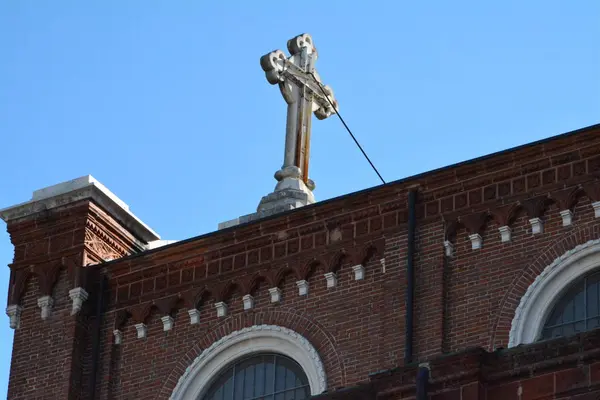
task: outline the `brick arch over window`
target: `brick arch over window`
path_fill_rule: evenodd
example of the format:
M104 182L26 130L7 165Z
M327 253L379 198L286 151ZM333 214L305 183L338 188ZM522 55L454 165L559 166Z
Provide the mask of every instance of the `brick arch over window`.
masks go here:
M245 313L232 316L208 330L206 335L199 335L198 340L177 363L171 372L157 395L156 399L170 398L180 379L193 362L201 356L203 352L221 339L244 329L264 325L277 326L297 334L305 339L316 350L323 365L327 387L340 387L346 385L344 364L337 350L337 346L333 337L320 325L306 316L289 309L283 309L275 311L267 311L252 313Z
M501 347L516 345L511 342L511 328L514 335L513 322L515 318L515 314L528 290L538 277L542 275L546 269L553 265L556 265L560 259L564 258L578 247L596 240L598 237L598 227L582 227L572 232L569 235L551 243L540 251L538 257L526 267L515 278L509 288L505 293L498 307L499 311L496 315L491 329L490 342L490 349Z

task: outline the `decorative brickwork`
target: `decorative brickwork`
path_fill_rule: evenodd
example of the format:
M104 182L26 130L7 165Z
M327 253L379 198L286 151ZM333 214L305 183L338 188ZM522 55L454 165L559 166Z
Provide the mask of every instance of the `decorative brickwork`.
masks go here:
M432 172L144 252L143 241L94 201L78 201L8 221L8 230L15 248L8 298L10 323L16 329L9 392L10 399L89 399L93 384L97 399L168 399L184 372L203 351L228 334L258 325L272 325L295 331L313 345L322 360L328 390L360 386L326 395L332 399L405 398L415 395L416 365L403 366L406 305L407 192L417 187L415 251L414 361L431 365L431 399L454 398L532 398L536 396L588 394L600 388L597 354L589 346L596 343L598 333L520 348L486 353L507 346L515 312L528 287L557 257L583 243L600 238L600 126L596 126L561 137ZM104 312L97 314L101 302L99 278L107 280ZM41 319L40 298L49 310L45 320ZM400 368L370 378L372 372Z

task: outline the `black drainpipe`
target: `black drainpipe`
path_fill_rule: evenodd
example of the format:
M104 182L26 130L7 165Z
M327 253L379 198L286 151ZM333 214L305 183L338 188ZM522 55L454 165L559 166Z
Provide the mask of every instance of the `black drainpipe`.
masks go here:
M102 319L104 311L105 293L106 292L108 283L105 275L100 271L98 271L99 277L100 275L99 290L96 296L96 309L93 329L92 334L91 375L90 373L90 400L94 400L96 396L96 386L99 363L101 337Z
M429 369L425 366L420 366L417 373L416 396L416 400L428 400L428 391Z
M417 190L413 188L408 195L408 223L407 246L407 278L406 301L405 341L404 364L407 365L413 362L413 331L414 299L414 253L415 231L416 222L415 209Z

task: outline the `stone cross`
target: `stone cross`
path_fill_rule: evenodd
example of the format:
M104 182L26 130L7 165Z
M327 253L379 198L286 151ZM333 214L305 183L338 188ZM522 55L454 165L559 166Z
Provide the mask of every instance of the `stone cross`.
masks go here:
M282 168L274 174L278 182L276 191L288 189L306 191L308 188L311 198L315 183L308 177L311 127L311 118L313 111L318 119L325 119L335 113L338 106L330 87L321 85L319 76L315 69L315 63L317 59L317 52L310 35L302 34L288 41L287 46L291 55L289 59L280 49L262 56L260 62L269 83L279 85L282 94L288 105L287 111L286 134L284 160Z

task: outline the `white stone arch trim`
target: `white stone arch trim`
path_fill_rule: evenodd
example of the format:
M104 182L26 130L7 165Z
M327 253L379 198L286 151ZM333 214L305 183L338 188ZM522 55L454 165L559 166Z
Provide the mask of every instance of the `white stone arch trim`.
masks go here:
M522 344L532 343L538 338L544 323L556 302L565 291L573 282L595 269L600 268L600 239L596 239L577 246L557 258L541 272L528 288L515 312L511 327L508 346L512 347Z
M243 357L253 354L265 352L271 352L281 354L290 358L297 362L306 374L310 385L311 395L323 393L326 389L326 379L324 367L317 351L308 340L296 332L284 327L273 325L257 325L235 331L215 342L198 356L186 370L179 380L170 398L172 400L196 400L201 399L213 381L227 366Z

